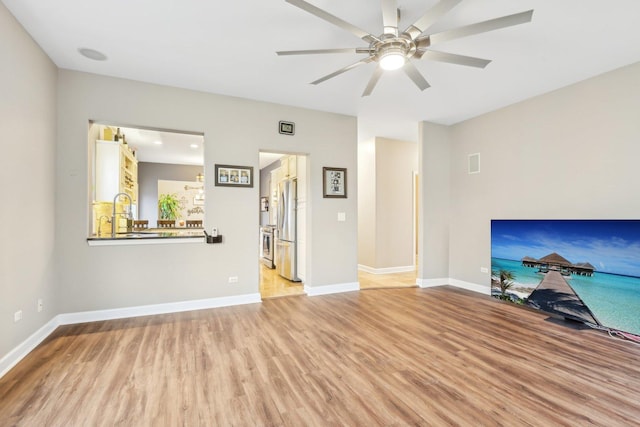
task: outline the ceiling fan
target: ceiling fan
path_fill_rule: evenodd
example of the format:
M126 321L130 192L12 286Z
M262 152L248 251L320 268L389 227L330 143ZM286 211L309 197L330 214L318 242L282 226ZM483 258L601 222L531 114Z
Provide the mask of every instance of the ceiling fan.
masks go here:
M398 29L399 19L399 11L396 0L382 0L383 33L377 37L303 0L284 0L287 2L351 33L369 43L368 47L285 51L276 52L278 56L292 55L347 53L366 54L367 57L312 82L314 86L359 66L373 62L379 63L361 96L369 96L385 70L402 69L421 91L431 86L413 64L411 60L425 59L480 68L486 67L491 61L479 58L431 50L431 46L442 42L529 22L532 18L533 10L518 13L436 33L428 33L429 28L441 17L463 0L442 0L436 4L414 23L400 33Z

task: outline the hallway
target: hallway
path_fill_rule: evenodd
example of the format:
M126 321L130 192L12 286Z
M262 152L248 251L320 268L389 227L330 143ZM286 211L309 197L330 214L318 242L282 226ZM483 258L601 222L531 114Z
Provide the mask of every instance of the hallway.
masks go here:
M416 271L398 273L382 274L374 274L362 271L358 271L358 277L361 291L362 290L396 288L416 287Z

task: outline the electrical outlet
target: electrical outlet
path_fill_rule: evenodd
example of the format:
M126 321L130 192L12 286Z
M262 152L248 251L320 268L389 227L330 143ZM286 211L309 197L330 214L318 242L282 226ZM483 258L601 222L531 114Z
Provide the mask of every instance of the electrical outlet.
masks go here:
M37 310L38 312L42 312L43 310L43 299L41 298L40 297L37 301Z
M18 310L18 311L14 313L14 323L16 323L22 320L23 315L22 310Z
M488 268L486 267L480 267L481 274L482 273L488 273Z
M238 276L230 276L228 279L228 283L238 283Z

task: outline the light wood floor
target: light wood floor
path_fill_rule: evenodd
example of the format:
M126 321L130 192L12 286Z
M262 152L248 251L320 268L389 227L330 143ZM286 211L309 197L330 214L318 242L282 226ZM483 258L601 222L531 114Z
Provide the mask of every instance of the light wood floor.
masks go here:
M291 296L305 295L304 287L303 283L290 281L280 276L275 269L270 269L260 262L260 286L259 290L262 298L263 299ZM389 288L416 287L416 271L409 272L386 274L373 274L362 271L358 271L358 279L361 290Z
M640 347L596 331L569 327L565 322L549 321L544 314L451 287L374 290L314 297L269 299L257 304L60 327L0 381L0 424L24 426L178 426L319 426L490 425L519 426L627 426L640 424Z
M305 295L304 286L302 282L293 282L286 279L279 275L275 269L271 269L260 263L260 286L259 290L262 299L274 298L286 296L290 296Z
M260 266L260 287L259 289L262 299L292 296L306 295L303 283L289 281L278 274L275 269L270 269L261 263ZM416 272L393 273L389 274L373 274L362 271L358 271L358 279L361 290L391 288L416 287Z
M382 274L374 274L362 271L358 271L358 278L361 290L372 289L411 287L416 287L416 271L400 273Z

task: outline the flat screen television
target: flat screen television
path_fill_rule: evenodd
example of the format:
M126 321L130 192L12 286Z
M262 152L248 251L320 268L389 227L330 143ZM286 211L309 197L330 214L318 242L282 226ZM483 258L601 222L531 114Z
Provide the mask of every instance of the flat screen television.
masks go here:
M608 329L640 335L640 220L491 220L491 247L492 293L494 297L535 308L555 315Z

